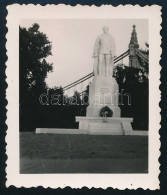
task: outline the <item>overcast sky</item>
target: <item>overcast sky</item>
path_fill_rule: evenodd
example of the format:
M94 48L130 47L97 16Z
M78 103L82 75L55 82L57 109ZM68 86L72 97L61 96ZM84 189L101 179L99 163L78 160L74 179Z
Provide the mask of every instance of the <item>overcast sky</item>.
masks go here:
M49 87L59 86L63 86L67 85L76 80L92 72L93 68L93 59L92 57L95 40L98 35L102 34L102 29L104 25L108 25L110 29L109 33L115 38L117 53L118 56L127 50L131 35L133 23L136 27L137 35L140 48L145 49L145 42L149 43L148 36L148 20L118 19L82 19L66 19L40 20L34 19L32 20L22 20L19 26L29 28L34 23L38 23L40 26L40 31L45 33L48 37L52 44L52 56L48 57L47 61L53 63L53 72L48 74L46 81ZM123 62L126 64L128 63L128 56Z

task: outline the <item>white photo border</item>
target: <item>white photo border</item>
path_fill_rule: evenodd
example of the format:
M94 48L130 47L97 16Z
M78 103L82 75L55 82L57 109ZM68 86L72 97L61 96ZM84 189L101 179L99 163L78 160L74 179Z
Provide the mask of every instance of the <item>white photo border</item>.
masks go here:
M7 108L7 119L6 123L8 127L7 131L6 142L7 165L6 169L7 177L6 187L13 185L17 187L33 187L42 186L45 188L49 187L54 188L70 186L72 188L92 187L105 189L109 187L122 190L127 189L135 189L140 188L154 190L159 188L159 181L158 177L160 172L159 167L160 165L158 160L160 156L160 137L159 133L161 116L160 115L160 109L159 105L160 99L160 92L159 88L160 82L160 72L161 68L160 63L160 58L162 50L161 47L161 37L160 33L162 20L161 17L161 6L156 5L141 7L138 5L133 6L131 5L122 5L115 7L108 5L103 5L99 7L93 6L84 6L78 5L74 7L69 5L51 5L43 6L30 4L26 5L13 4L7 7L8 11L7 20L7 24L8 32L6 37L7 41L6 46L8 59L6 64L7 68L6 73L7 77L6 81L8 85L7 92L7 99L8 103ZM65 19L69 18L73 19L77 18L82 19L122 19L120 18L127 19L149 19L149 103L149 154L148 158L149 168L148 173L144 174L20 174L19 143L19 24L21 19L35 19L33 18L42 19Z

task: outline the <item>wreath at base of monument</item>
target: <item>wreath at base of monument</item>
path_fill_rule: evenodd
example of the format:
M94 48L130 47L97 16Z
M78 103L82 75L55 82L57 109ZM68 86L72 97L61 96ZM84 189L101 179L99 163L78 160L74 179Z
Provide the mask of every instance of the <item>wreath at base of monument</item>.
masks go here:
M108 106L104 106L106 107L101 108L100 113L100 117L112 117L113 116L113 112Z

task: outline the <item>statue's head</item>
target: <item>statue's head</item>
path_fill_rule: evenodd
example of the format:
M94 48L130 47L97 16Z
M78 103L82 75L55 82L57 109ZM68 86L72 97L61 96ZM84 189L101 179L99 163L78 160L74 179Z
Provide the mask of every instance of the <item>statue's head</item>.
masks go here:
M103 30L104 33L108 33L109 31L109 27L108 26L104 26L103 29Z

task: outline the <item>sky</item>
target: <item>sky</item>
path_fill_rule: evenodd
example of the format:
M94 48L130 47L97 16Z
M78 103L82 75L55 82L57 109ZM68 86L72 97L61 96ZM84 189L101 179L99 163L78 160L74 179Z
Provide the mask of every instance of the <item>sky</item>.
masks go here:
M40 31L46 34L49 40L52 44L52 56L49 56L46 60L49 62L53 63L53 72L48 74L46 80L47 86L52 87L65 86L78 79L85 76L93 71L93 62L94 62L92 57L95 41L98 35L102 34L102 30L103 26L107 25L110 29L109 33L115 38L116 45L117 55L118 56L124 52L127 51L130 40L132 29L133 24L135 24L138 38L139 47L146 50L145 42L149 43L148 34L148 20L144 19L39 19L25 19L20 21L20 26L28 28L32 26L32 24L37 23L40 25ZM124 64L128 64L128 56L123 61ZM87 80L84 85L88 85Z

